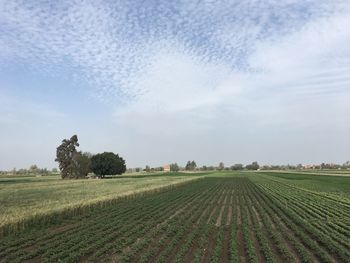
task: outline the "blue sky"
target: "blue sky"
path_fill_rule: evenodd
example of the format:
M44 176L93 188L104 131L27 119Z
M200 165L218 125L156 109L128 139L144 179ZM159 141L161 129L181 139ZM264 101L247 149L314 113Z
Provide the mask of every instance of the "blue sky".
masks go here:
M128 166L161 165L176 161L183 165L188 159L195 159L198 164L216 164L221 161L228 165L235 163L246 163L256 160L264 164L337 162L342 163L350 158L350 2L329 0L201 1L12 1L0 0L0 153L0 169L27 167L32 164L54 168L55 149L62 139L78 133L82 150L91 152L114 151L126 158Z

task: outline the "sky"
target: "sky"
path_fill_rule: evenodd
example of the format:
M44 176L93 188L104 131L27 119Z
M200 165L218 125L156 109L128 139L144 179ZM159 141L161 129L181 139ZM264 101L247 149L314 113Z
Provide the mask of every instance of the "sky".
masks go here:
M245 0L199 1L185 0L169 1L113 0L107 1L63 0L57 1L43 0L0 0L0 169L25 168L33 164L47 168L58 167L54 160L57 147L63 139L77 133L80 145L79 150L95 153L110 151L117 153L125 159L128 167L158 166L174 162L184 165L187 160L195 160L198 165L216 165L221 161L228 165L257 161L261 164L306 164L326 162L343 163L350 159L350 0Z

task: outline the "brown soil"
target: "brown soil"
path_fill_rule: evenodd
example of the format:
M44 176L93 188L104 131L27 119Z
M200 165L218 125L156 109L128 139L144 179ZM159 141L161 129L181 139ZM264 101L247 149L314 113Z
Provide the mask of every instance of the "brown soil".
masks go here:
M216 222L215 226L218 227L221 225L222 218L225 206L222 206L220 212L216 221Z
M226 226L225 229L225 234L223 244L223 249L221 257L221 262L229 262L230 250L230 241L231 227Z
M301 260L298 253L294 247L291 243L287 238L284 238L285 242L286 240L286 245L292 255L299 260L299 263ZM299 240L300 244L303 244L303 242L295 235L293 231L292 231L279 219L278 219L280 224L282 225L284 231L298 240ZM304 246L305 248L309 253L313 262L320 262L316 256L314 255L313 251L310 250Z
M215 246L215 242L217 234L217 231L214 232L209 235L209 240L208 245L205 249L205 252L201 262L206 263L210 262L210 258ZM216 228L215 230L217 230Z
M212 217L216 210L216 208L214 205L213 209L210 214L207 221L207 223L208 225Z
M174 262L175 259L179 250L186 241L186 240L188 236L188 235L185 234L178 242L170 253L167 257L167 262ZM155 256L154 260L149 261L151 262L154 262L156 258Z
M223 204L226 204L228 196L226 195L224 199Z
M232 207L231 204L228 208L228 212L227 217L226 224L228 227L231 223L232 219Z
M250 226L249 232L250 234L250 238L253 242L254 248L255 246L255 250L258 260L258 262L266 262L265 258L262 252L262 250L258 241L257 237L256 237L252 222L251 213L250 215L248 208L247 210L247 216L248 222Z
M277 263L281 263L285 261L283 259L280 255L278 251L278 249L274 243L274 242L269 236L263 223L261 219L261 217L257 210L253 206L253 210L259 222L259 225L261 230L263 234L266 238L267 240L272 253L275 257ZM295 262L297 262L298 263L300 261L295 260Z
M33 258L28 260L23 261L23 262L28 263L40 263L41 261L41 256L37 256Z
M248 224L248 225L252 227L253 225L251 217L247 208L246 209L245 207L247 216Z
M186 206L182 207L183 208L177 210L176 212L169 216L169 217L166 221L170 220L180 213L185 210L186 207L187 209L187 206ZM163 222L159 224L158 223L157 227L164 224L164 222Z
M209 209L209 207L206 207L203 211L202 213L196 222L197 226L200 222L200 221L205 215L208 211Z
M247 257L244 244L244 237L243 239L242 225L241 216L240 205L237 210L237 238L238 254L240 261L244 263L247 262Z
M259 213L257 211L253 205L252 208L252 209L257 218L259 226L262 227L263 225L263 223Z
M200 238L200 235L196 237L195 240L189 250L185 255L184 258L184 262L191 262L192 258L193 258L194 254L198 247L198 242Z
M239 206L237 210L237 223L238 225L242 225L241 211L241 207Z
M222 193L219 198L217 202L217 204L221 204L222 203L224 198L225 198L225 190L223 190Z
M79 224L67 224L63 225L60 226L56 227L54 227L47 230L51 233L52 233L56 234L64 232L73 228L77 226Z
M271 223L273 229L283 232L281 236L283 238L284 242L285 245L294 258L295 260L295 262L301 262L301 258L300 258L299 254L296 249L291 242L291 241L288 240L287 235L296 238L302 245L302 242L295 236L294 232L289 229L280 218L275 218L278 220L278 224L281 225L282 230L277 230L277 228L275 224L273 223L271 218L270 215L266 214L268 218ZM314 256L314 254L305 247L306 250L310 252L309 253L311 256L312 261L316 263L320 261Z

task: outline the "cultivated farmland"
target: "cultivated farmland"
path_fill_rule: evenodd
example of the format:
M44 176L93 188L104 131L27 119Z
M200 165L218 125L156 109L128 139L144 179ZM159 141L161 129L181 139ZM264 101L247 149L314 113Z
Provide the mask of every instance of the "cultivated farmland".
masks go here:
M51 216L56 217L71 211L80 210L92 205L100 204L102 205L109 201L134 195L143 192L158 190L165 187L181 183L198 178L198 176L185 176L179 173L174 173L171 177L158 174L153 174L134 176L124 176L116 178L103 180L63 180L58 176L51 176L35 177L31 176L17 177L0 177L0 234L7 229L11 229L22 228L34 221L38 218L49 221Z
M292 176L264 173L221 173L208 175L182 185L137 197L111 202L103 206L95 206L47 225L32 227L14 234L8 234L0 240L0 262L228 262L350 262L350 223L349 177L339 177L342 186L337 187L338 181L333 185L331 177L328 182L330 190L320 183L320 188L312 187L309 176L315 179L314 175ZM301 183L305 179L305 188Z

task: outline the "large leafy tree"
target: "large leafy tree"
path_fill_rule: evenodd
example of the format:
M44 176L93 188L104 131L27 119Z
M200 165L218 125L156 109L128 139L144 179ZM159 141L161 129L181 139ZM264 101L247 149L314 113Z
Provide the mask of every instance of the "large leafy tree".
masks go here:
M230 167L232 171L233 170L243 170L243 164L236 164Z
M61 175L63 179L74 177L75 168L74 161L74 157L77 153L76 147L78 147L79 146L78 139L77 135L73 135L70 139L64 139L61 144L57 147L56 152L56 157L55 162L56 160L59 164L59 168L61 172Z
M91 169L97 176L102 178L106 175L112 175L121 174L125 172L126 170L125 160L117 154L115 154L111 152L106 152L98 154L97 154L91 157Z
M259 162L254 161L256 162L252 162L252 164L250 164L246 165L246 169L251 170L258 170L260 167L258 163Z
M191 171L195 170L197 166L195 161L194 160L192 161L188 161L185 167L185 170L189 170Z

